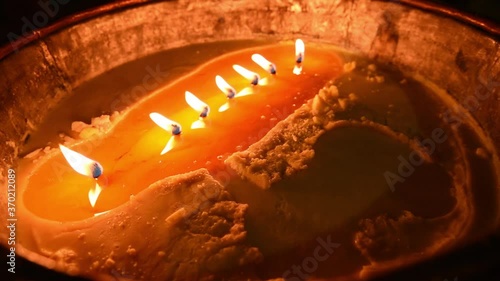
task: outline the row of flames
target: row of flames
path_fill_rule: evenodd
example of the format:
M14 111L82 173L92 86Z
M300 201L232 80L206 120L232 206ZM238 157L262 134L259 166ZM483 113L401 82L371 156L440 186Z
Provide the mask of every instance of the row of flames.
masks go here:
M79 174L96 179L96 187L89 189L88 198L91 205L93 208L102 190L97 180L102 175L104 170L102 165L96 161L86 157L60 144L59 146L63 155L71 167ZM253 87L259 85L267 85L268 78L261 78L258 74L247 69L239 65L235 64L232 68L241 75L250 81L251 86L244 89L238 92L218 74L215 78L216 86L227 96L228 101L217 110L221 112L228 110L231 104L232 99L254 94ZM160 154L163 155L174 148L175 138L181 134L182 128L180 124L158 113L154 112L149 115L153 122L163 129L172 133L171 137ZM188 105L199 113L199 118L190 125L192 129L206 128L205 119L209 116L210 107L191 92L185 91L185 99ZM295 60L296 64L292 72L297 75L301 74L305 51L305 47L304 43L301 39L297 39L295 43ZM276 65L271 62L259 54L253 54L251 58L257 64L272 75L276 75L277 71Z

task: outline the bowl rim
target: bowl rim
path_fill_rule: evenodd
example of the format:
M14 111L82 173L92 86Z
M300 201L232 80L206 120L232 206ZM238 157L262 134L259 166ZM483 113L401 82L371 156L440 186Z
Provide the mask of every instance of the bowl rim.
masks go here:
M68 16L58 20L51 24L21 36L16 40L6 44L0 47L0 61L18 50L31 43L44 38L51 34L78 23L98 17L102 15L119 11L125 9L160 2L174 2L177 0L123 0L125 1L114 2L82 11ZM474 27L495 37L500 37L500 24L444 5L426 0L398 0L396 3L432 13L436 15L451 18L470 26ZM373 0L383 2L395 2L392 0Z

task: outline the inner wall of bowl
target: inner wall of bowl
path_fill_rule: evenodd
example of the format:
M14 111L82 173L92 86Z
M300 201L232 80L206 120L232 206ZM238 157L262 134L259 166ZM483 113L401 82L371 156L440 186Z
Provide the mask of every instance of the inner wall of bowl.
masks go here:
M109 14L74 25L33 43L0 61L0 87L2 91L0 117L2 128L0 142L8 144L0 146L1 166L4 171L14 163L17 156L17 147L23 143L28 131L36 127L51 108L62 98L71 94L74 89L83 83L117 66L167 49L198 43L239 39L290 39L301 38L308 42L314 41L333 44L370 57L380 62L397 66L401 70L421 75L446 90L469 110L500 150L500 106L498 89L500 85L500 50L498 41L484 33L454 20L390 2L329 0L303 1L268 1L250 0L230 1L202 0L192 1L183 0L174 2L161 2L136 7ZM0 205L5 205L5 196L0 196Z

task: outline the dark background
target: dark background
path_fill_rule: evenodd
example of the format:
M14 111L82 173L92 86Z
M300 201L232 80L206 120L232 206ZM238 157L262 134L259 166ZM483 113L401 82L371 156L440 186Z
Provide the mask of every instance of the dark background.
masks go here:
M0 0L0 47L10 42L7 35L11 32L17 35L21 35L23 26L25 24L22 19L24 16L29 22L33 23L33 15L42 9L38 3L40 1L45 2L49 0ZM61 3L68 2L65 4L58 4L59 10L53 17L49 17L48 25L60 19L79 12L108 3L115 2L121 2L116 0L113 1L109 0L60 0Z
M453 253L411 268L396 272L390 276L384 277L383 280L437 280L441 281L488 280L500 280L500 243L498 237L491 237L461 250L457 253ZM19 36L23 33L24 16L29 22L33 22L33 15L41 9L38 3L41 0L0 0L0 46L4 45L9 43L8 33L13 33ZM76 278L70 278L48 270L42 267L17 257L16 262L16 274L7 274L5 265L0 267L0 280L83 280ZM433 1L467 12L472 15L500 23L500 0L437 0ZM70 15L101 5L120 1L102 0L63 0L69 2L59 5L59 10L54 16L49 18L49 22L45 26ZM7 253L6 249L0 247L0 256L5 257Z

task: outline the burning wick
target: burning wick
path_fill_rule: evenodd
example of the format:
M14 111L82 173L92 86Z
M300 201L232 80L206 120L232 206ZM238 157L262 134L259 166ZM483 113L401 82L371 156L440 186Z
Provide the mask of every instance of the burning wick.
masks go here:
M258 74L247 69L239 65L235 65L237 64L233 65L233 69L241 75L247 79L250 80L250 84L254 86L259 85L267 85L267 78L261 79L259 75Z
M160 154L161 155L162 155L173 149L175 140L175 137L181 136L180 135L182 131L181 126L180 124L169 119L158 113L154 112L150 113L150 117L158 126L167 131L171 132L172 136L171 137L164 148Z
M101 164L94 160L88 158L60 144L59 147L63 155L71 167L78 173L85 176L94 178L96 181L96 186L89 190L88 196L91 206L94 207L97 200L103 188L98 184L97 180L103 173L103 168Z
M263 55L257 54L253 54L251 58L256 63L271 74L274 75L277 73L275 64L272 63L262 56Z
M150 117L158 126L167 131L169 131L174 135L180 135L181 133L181 127L179 123L173 121L158 113L154 112L150 113Z
M300 39L297 39L295 43L295 47L296 63L300 64L301 63L303 62L304 58L305 50L305 46L304 42Z
M215 79L216 80L216 84L221 91L225 94L228 99L231 99L236 97L237 95L236 90L225 81L221 76L217 75Z
M208 117L210 110L209 106L189 91L185 91L185 99L189 106L191 107L198 112L199 112L199 120L196 121L192 123L191 127L192 129L205 128L206 126L205 121L204 123L204 118Z
M59 147L63 155L71 167L78 173L82 175L96 179L103 174L103 168L101 164L94 160L88 158L60 144Z
M304 43L301 39L297 39L295 43L295 60L296 64L293 70L293 73L297 75L300 75L302 71L302 63L304 59L305 51L305 47Z
M224 93L226 97L230 100L241 97L253 94L253 90L249 87L244 88L244 89L237 93L235 89L224 80L221 76L217 75L215 79L216 80L216 84L220 90ZM230 105L229 101L223 105L219 108L219 112L222 112L227 110L230 106Z

